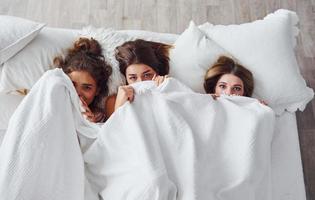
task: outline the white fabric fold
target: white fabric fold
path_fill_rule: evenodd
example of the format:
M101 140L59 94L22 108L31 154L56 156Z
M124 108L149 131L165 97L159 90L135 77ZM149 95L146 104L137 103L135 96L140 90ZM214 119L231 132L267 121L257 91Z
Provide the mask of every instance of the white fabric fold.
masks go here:
M257 100L249 98L224 96L215 100L209 95L195 93L174 79L169 79L157 88L151 81L133 85L136 92L134 102L126 104L120 108L101 126L89 122L82 117L80 109L80 101L70 80L61 70L57 69L46 73L37 83L15 112L12 118L0 149L0 199L19 200L23 199L40 200L63 200L76 199L95 200L101 198L105 200L201 200L215 199L232 200L238 199L247 200L271 200L270 154L274 123L274 112L268 107L260 104Z
M152 82L148 82L134 85L136 93L134 102L126 104L114 113L112 117L104 124L98 138L84 154L88 176L95 189L105 199L170 200L177 199L184 200L201 200L216 199L233 200L237 199L248 200L267 200L271 198L270 152L274 121L274 114L270 108L260 104L257 100L244 97L234 97L224 96L214 101L211 96L193 93L174 79L170 79L159 87L154 87ZM174 88L178 89L170 92Z
M91 143L86 141L95 139L98 128L82 118L79 106L79 100L70 80L61 70L58 69L48 72L38 81L31 91L18 107L11 119L0 149L0 199L13 200L48 200L52 199L65 200L73 199L80 200L85 199L85 185L84 164L80 147L78 140L78 136L86 139L85 144Z

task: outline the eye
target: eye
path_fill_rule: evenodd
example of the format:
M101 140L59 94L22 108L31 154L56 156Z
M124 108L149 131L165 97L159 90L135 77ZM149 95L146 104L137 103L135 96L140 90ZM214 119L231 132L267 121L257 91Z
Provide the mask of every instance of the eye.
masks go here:
M130 76L129 79L130 80L134 81L135 80L138 78L135 76Z
M92 90L92 86L85 86L87 85L83 86L83 90L88 91Z
M223 84L219 84L218 87L222 89L225 89L226 87L227 86Z
M240 87L234 87L233 89L234 91L238 91L238 92L242 90L242 88Z
M149 79L153 77L153 74L151 73L147 73L143 74L143 76L145 79Z

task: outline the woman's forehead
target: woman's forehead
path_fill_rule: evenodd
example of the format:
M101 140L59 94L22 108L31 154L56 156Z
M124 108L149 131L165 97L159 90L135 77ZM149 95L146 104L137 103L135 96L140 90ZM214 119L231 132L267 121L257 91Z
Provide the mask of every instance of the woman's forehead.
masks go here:
M85 71L74 71L68 74L71 80L75 82L80 83L96 85L96 81L94 79L90 74L89 72Z
M243 85L243 81L237 76L232 74L225 74L223 75L222 75L218 81L218 82L222 82L231 84L236 85L234 84Z
M129 65L126 70L126 74L141 74L145 72L155 72L150 66L143 64L131 64L133 65Z

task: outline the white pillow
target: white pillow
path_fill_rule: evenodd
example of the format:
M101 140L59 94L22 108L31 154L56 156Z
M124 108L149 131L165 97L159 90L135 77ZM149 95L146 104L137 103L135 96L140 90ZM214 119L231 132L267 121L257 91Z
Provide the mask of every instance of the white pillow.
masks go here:
M122 30L118 31L110 28L97 28L91 26L83 28L81 35L84 37L91 37L97 40L101 44L103 51L104 56L106 61L112 66L113 72L110 78L109 87L109 95L113 94L117 92L118 86L126 84L125 77L120 73L119 68L119 64L115 57L115 47L119 46L128 41L138 39L142 39L150 41L161 42L171 44L175 41L178 35L172 34L159 33L147 31L133 30Z
M13 113L22 100L23 100L24 96L21 95L9 94L0 93L0 114L1 112L0 119L0 130L3 129L7 129L9 121Z
M9 91L17 89L25 88L30 89L33 85L41 76L44 72L53 67L53 59L58 55L60 55L65 52L66 49L70 47L77 38L79 34L77 30L66 29L50 28L45 27L32 42L31 42L21 51L13 57L3 64L2 76L0 80L0 91Z
M313 90L307 87L303 78L300 73L294 53L295 38L299 30L295 26L298 20L294 12L283 10L279 10L274 13L269 15L262 20L258 20L253 22L239 25L230 25L226 26L220 25L214 26L208 23L201 26L200 29L206 33L210 41L213 40L210 45L206 42L195 43L199 46L191 46L191 41L186 42L187 46L181 44L180 48L187 49L182 51L176 50L178 42L185 44L184 40L189 37L182 34L175 43L175 53L172 53L171 59L175 61L171 66L185 70L187 74L197 74L205 74L205 68L202 72L199 66L199 70L191 71L191 65L196 66L206 65L211 66L213 60L205 57L210 56L204 53L214 46L214 42L223 48L219 49L215 46L213 50L215 55L220 54L224 49L238 61L253 73L255 82L254 97L265 100L274 109L277 114L281 114L285 110L293 112L298 109L303 110L308 102L313 98ZM191 58L190 62L188 58L185 62L177 62L176 60L189 56L190 52L197 52L200 54L198 59ZM193 89L199 91L202 86L199 82ZM196 38L201 37L200 33ZM191 30L189 34L194 34ZM186 77L181 79L187 79Z
M58 55L62 55L66 50L72 46L74 41L80 36L94 37L96 39L101 42L104 49L106 49L104 53L106 58L115 69L111 78L112 81L110 85L110 94L115 93L118 86L125 83L124 78L120 73L118 68L118 64L116 60L113 60L114 56L114 47L121 44L126 41L138 38L167 43L173 43L178 36L177 34L157 33L148 31L128 30L115 31L112 29L106 29L102 28L98 29L91 27L84 28L82 31L71 29L62 29L45 27L34 40L15 56L3 64L3 71L0 75L0 91L5 92L17 89L25 88L30 89L33 85L40 77L44 72L53 67L53 58Z
M39 32L46 24L39 23L24 19L16 17L10 16L0 15L0 65L9 59L28 44L32 40L34 39Z

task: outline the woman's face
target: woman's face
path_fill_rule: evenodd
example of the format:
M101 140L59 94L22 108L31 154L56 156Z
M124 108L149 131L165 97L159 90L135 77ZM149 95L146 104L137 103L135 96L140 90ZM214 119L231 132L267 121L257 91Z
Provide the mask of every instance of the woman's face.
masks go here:
M133 65L129 65L126 70L126 79L128 84L131 84L137 82L150 80L156 75L156 71L151 68L150 66L143 64L131 64Z
M79 96L79 97L83 99L87 105L90 105L94 99L98 92L98 89L96 81L93 78L88 72L84 71L74 71L68 74L68 75L72 81L75 88Z
M221 77L218 81L215 88L215 94L220 95L222 94L231 95L243 96L244 94L244 85L242 80L238 77L232 74L225 74L221 76Z

